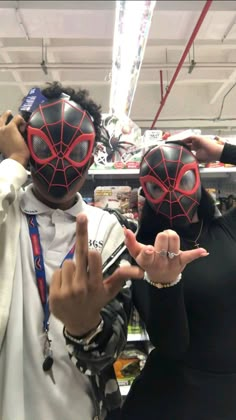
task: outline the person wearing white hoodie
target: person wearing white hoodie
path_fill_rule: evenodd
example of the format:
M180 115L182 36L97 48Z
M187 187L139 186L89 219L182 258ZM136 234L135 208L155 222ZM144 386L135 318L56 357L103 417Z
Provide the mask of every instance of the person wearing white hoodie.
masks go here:
M57 83L53 83L41 91L43 98L33 111L17 115L7 124L11 112L5 112L0 118L0 152L5 156L0 165L0 385L0 420L40 420L49 419L88 420L104 418L106 414L120 406L120 396L112 364L125 345L130 303L130 290L123 286L126 279L143 275L139 268L122 264L125 249L123 228L114 215L86 204L79 192L86 178L87 172L93 160L93 149L95 142L99 139L100 109L88 96L88 92L81 90L76 92ZM31 183L25 187L28 175L26 168L30 169ZM61 301L65 310L61 315Z

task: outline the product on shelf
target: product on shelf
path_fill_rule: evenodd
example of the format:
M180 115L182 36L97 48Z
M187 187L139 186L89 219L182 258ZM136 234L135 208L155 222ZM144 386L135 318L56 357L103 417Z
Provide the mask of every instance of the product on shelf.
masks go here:
M145 333L145 329L138 312L134 306L133 306L131 310L130 318L128 326L128 334L139 334L141 335Z
M128 328L128 341L125 348L118 358L114 364L114 367L117 379L120 386L126 386L131 384L135 378L141 371L144 365L147 358L148 352L148 347L146 344L147 336L143 324L137 311L134 305L131 310L130 318Z
M155 146L161 142L163 143L163 132L160 130L156 130L147 130L144 132L143 139L143 154L151 147Z
M232 194L227 195L229 196L219 196L218 203L218 207L220 211L222 214L226 212L228 210L234 207L236 207L236 197Z
M115 209L120 211L124 215L127 217L136 219L138 217L137 202L137 188L133 189L129 186L124 186L97 186L94 191L94 205L95 207Z
M139 167L142 149L142 141L141 130L129 117L125 116L121 118L113 114L102 114L101 139L95 147L94 156L94 163L90 169L135 169Z
M114 368L118 383L120 386L124 386L131 385L133 381L141 371L147 359L147 355L148 354L138 348L141 347L141 343L128 343L126 347L114 364Z

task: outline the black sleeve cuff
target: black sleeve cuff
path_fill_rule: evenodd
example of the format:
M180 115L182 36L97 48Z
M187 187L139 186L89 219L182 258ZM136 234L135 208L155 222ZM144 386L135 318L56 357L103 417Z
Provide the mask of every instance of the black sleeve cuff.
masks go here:
M236 145L228 144L230 143L225 143L220 159L220 162L228 164L236 165Z

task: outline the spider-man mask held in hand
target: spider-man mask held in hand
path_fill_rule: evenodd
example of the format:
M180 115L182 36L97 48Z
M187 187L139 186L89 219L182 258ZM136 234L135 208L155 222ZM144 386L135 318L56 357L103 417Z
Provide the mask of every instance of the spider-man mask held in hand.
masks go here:
M71 100L58 98L57 100L51 100L42 104L34 111L29 120L27 130L27 143L31 154L30 164L32 174L45 192L50 196L57 199L63 198L78 182L83 175L88 166L91 155L93 150L95 138L95 131L94 126L90 117L80 106Z
M140 167L140 182L145 196L148 202L157 214L169 219L171 226L182 226L192 222L193 217L197 210L201 197L201 188L198 164L193 154L186 148L177 144L167 144L169 143L152 148L143 157Z

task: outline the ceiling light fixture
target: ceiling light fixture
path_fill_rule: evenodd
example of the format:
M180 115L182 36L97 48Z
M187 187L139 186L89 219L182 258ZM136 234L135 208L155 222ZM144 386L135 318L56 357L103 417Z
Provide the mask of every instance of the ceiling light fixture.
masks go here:
M114 34L112 72L112 79L110 97L110 112L120 115L125 115L129 116L136 88L148 36L152 17L156 1L116 1L116 14Z

